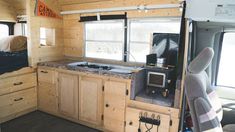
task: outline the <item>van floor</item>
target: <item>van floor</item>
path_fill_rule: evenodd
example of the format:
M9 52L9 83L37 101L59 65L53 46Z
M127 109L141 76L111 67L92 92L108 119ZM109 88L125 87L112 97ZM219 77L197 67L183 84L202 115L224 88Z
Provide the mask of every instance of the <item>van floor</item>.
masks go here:
M35 111L20 117L4 123L0 125L2 126L1 127L0 132L99 132L99 131L82 125L74 123L70 121L57 117L50 115L40 111Z

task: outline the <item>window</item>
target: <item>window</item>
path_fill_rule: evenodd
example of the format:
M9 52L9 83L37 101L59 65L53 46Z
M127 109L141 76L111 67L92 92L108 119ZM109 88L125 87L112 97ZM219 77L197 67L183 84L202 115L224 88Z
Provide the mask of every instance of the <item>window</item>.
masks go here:
M20 35L27 36L27 24L25 23L16 23L14 26L14 35Z
M114 21L105 21L89 22L85 23L85 57L98 58L106 59L119 60L123 60L124 37L124 22L121 20L118 20Z
M45 46L46 44L46 28L40 28L40 44Z
M41 27L40 30L40 45L43 46L54 46L55 44L55 29L51 28L47 28Z
M235 33L225 33L224 36L222 46L221 56L220 61L218 75L217 81L217 85L222 86L230 87L234 87L235 88L234 76L235 74L235 63L234 59L235 53Z
M4 24L0 24L0 32L1 30L0 35L0 39L4 38L5 37L9 36L9 29L8 25Z
M145 63L146 61L146 55L150 53L151 47L152 37L153 33L179 33L180 31L180 19L166 18L168 19L142 19L130 20L129 23L129 51L130 53L128 57L129 59L129 61L135 61Z
M174 33L178 34L180 31L180 18L165 18L163 19L135 19L129 20L128 29L128 36L125 36L124 24L124 20L120 20L88 22L85 23L85 57L98 58L102 59L123 60L125 54L127 57L128 61L146 63L146 55L150 53L153 33ZM125 43L124 37L127 37L127 45L124 45ZM128 47L127 48L126 54L124 52L124 46Z

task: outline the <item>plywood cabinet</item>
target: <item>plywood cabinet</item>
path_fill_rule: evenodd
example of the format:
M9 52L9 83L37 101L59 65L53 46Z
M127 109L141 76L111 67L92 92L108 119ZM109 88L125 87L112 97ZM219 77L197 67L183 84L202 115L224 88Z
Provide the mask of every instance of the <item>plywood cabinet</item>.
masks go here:
M127 107L126 112L126 132L137 132L138 130L139 129L144 132L151 128L151 127L153 128L149 131L158 132L169 132L170 130L170 115L167 115L154 112L144 110L133 108ZM160 122L159 126L155 125L151 126L153 125L146 123L146 126L144 122L139 123L139 118L140 116L147 117L147 118L152 119L159 120Z
M56 75L56 71L47 69L45 68L39 68L38 71L38 80L41 82L47 82L45 83L55 84L56 82L57 76Z
M57 76L57 72L56 71L44 68L39 68L38 71L38 92L38 106L39 110L50 113L55 114L58 112L58 91L56 85Z
M10 73L6 73L0 76L0 123L13 119L17 117L35 110L37 107L37 99L36 88L37 84L36 77L35 69L31 68L25 68Z
M0 123L1 123L15 117L17 117L18 113L20 116L20 112L26 111L27 110L32 109L34 110L36 108L37 104L36 91L36 87L32 88L16 92L13 93L0 96Z
M58 78L59 79L58 82L59 106L59 112L62 114L71 118L78 119L78 79L77 75L68 74L64 73L59 73Z
M36 78L36 73L27 73L29 74L25 74L17 76L1 79L0 80L0 95L8 94L14 92L26 89L33 87L35 87L37 85Z
M116 131L120 132L124 131L125 121L125 115L126 97L126 93L127 87L125 82L121 82L109 80L110 81L105 81L104 94L104 128L111 131Z
M81 76L80 78L79 97L79 119L96 125L101 125L102 121L101 119L102 115L102 109L103 105L102 100L103 102L102 95L102 79L100 78L96 78L84 76Z
M43 82L39 82L38 85L38 108L43 111L55 114L56 113L58 112L58 105L57 90L56 86L52 84Z

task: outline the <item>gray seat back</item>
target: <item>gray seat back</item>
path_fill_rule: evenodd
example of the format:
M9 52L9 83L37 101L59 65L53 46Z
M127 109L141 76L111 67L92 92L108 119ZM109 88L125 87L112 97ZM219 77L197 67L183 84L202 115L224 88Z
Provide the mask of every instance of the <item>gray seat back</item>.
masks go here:
M222 109L221 104L218 97L215 92L211 86L209 79L206 72L205 71L211 62L214 54L213 49L209 48L204 48L198 55L189 65L185 80L185 91L187 100L189 105L190 111L192 117L194 128L194 132L211 131L211 130L222 131L221 127L220 122L222 118Z

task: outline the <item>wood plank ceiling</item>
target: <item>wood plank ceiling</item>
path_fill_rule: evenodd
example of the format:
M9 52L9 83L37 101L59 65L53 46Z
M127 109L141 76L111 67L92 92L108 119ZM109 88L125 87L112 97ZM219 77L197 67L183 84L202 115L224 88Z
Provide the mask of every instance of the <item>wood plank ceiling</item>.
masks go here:
M25 15L26 13L26 0L3 0L8 3L15 9L16 15Z
M60 4L62 5L66 5L79 4L89 3L98 2L112 1L114 0L59 0Z

